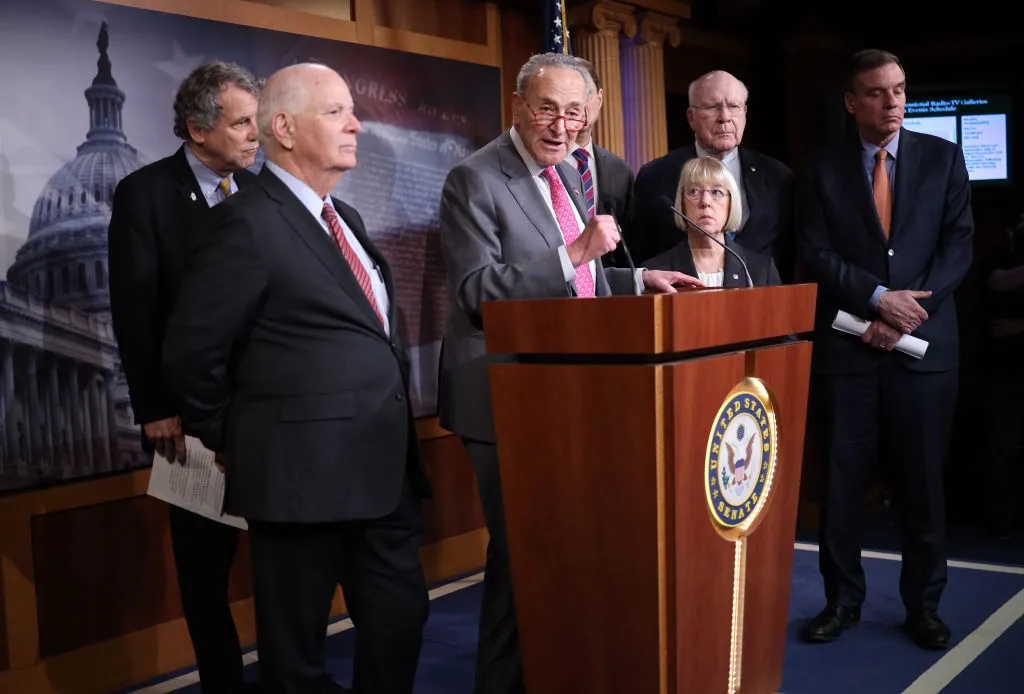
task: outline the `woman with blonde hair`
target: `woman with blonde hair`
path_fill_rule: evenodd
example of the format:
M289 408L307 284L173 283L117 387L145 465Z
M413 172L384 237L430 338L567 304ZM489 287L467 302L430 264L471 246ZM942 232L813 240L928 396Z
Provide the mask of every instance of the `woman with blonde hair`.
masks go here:
M781 281L773 259L769 255L746 249L726 236L726 232L735 229L742 219L741 197L736 181L725 165L715 158L706 156L691 159L683 166L675 199L675 206L717 240L743 258L754 286L779 285ZM747 287L747 277L740 262L723 247L677 215L675 224L685 234L676 246L641 264L648 269L672 270L698 277L708 287Z

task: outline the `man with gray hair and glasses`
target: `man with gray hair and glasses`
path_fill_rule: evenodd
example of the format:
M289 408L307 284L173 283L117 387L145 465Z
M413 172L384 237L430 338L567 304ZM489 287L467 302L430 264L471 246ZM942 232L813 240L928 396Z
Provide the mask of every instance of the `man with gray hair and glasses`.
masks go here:
M795 263L793 224L793 201L794 177L791 168L774 158L741 146L746 123L748 91L744 83L726 71L714 70L696 79L689 85L687 119L696 137L693 144L677 149L642 166L635 182L635 213L624 234L633 256L638 259L648 258L663 252L686 240L680 233L673 213L664 199L673 200L683 165L691 159L701 156L712 156L723 162L739 184L743 216L734 240L746 248L773 256L783 282L792 281Z
M201 232L212 207L256 178L246 169L253 166L258 146L256 120L259 81L247 70L233 63L214 62L197 67L180 85L174 103L174 133L184 141L175 153L127 175L116 187L108 233L111 315L136 421L142 425L143 449L180 463L185 462L185 442L179 403L161 374L161 348L171 310L176 300L190 245ZM193 644L203 694L237 694L244 691L241 647L228 602L229 573L237 548L238 530L173 505L169 507L170 530L184 616Z
M441 359L439 400L440 424L460 437L475 471L485 519L489 532L476 668L475 694L513 694L524 690L487 365L496 359L486 353L481 309L484 301L552 297L588 297L676 291L675 286L702 286L698 280L678 272L603 267L601 258L621 241L614 217L603 214L589 215L579 171L564 160L574 146L577 133L587 126L588 76L577 60L570 55L551 53L532 56L520 70L512 100L514 126L451 170L443 187L440 214L440 236L449 285L450 302ZM586 398L568 397L566 407L587 407Z

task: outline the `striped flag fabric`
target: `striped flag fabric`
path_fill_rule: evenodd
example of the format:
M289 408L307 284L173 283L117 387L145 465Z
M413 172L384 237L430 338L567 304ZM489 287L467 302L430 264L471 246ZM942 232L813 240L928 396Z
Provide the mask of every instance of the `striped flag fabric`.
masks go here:
M544 34L541 53L559 53L572 55L569 32L564 20L565 16L565 0L541 0L543 11L543 25Z

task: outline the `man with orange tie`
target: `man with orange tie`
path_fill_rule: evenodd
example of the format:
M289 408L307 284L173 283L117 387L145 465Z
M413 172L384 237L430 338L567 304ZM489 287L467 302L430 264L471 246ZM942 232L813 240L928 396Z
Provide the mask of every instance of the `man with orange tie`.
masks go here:
M108 233L108 245L112 320L136 421L142 425L144 449L173 461L185 462L185 442L178 402L161 372L161 349L167 321L178 294L181 277L191 243L199 237L213 207L257 178L250 171L258 149L256 126L258 82L251 73L238 65L218 61L199 66L182 82L174 100L174 134L185 141L177 151L126 176L116 187ZM241 647L228 602L228 582L240 531L173 505L169 506L170 532L184 616L193 644L203 694L237 694L254 688L243 684Z
M816 412L822 426L823 447L819 561L828 605L804 629L803 638L814 643L832 641L858 622L867 590L860 559L863 491L869 471L879 458L892 473L898 490L903 553L900 593L906 612L905 629L921 648L940 649L949 645L950 632L937 613L947 574L943 478L958 387L958 331L954 292L971 266L973 223L968 175L961 147L939 138L902 129L906 92L906 75L896 55L871 48L853 55L844 105L856 121L859 136L852 142L820 153L800 174L797 201L801 252L810 280L819 285L812 373ZM830 327L840 309L871 321L861 339ZM929 343L923 358L914 358L894 349L902 336L910 334Z

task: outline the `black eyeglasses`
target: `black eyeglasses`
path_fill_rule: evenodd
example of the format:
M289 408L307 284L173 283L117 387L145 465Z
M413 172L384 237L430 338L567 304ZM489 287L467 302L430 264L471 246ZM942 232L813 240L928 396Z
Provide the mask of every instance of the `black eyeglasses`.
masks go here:
M524 99L523 102L531 113L534 124L549 127L555 122L560 119L564 121L566 131L571 132L578 132L586 127L588 123L585 112L582 119L578 117L578 114L567 114L561 115L542 110L538 113ZM549 108L543 105L542 109Z

